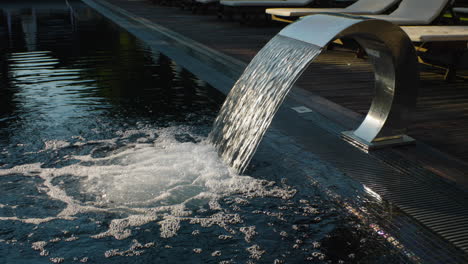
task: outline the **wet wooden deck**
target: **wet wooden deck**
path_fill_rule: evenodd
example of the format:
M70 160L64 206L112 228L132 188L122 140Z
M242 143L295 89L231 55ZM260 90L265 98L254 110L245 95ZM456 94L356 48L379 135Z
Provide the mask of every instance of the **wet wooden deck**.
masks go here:
M401 148L401 153L421 162L424 167L429 169L448 178L466 181L468 174L468 104L468 83L464 80L458 80L450 83L443 80L443 72L434 68L422 67L421 76L421 86L419 99L413 122L409 129L409 135L449 155L444 157L451 162L440 162L436 155L425 155L424 151ZM213 14L193 14L189 11L177 8L152 4L149 0L105 0L136 15L167 28L223 53L244 61L249 62L260 49L278 32L285 26L284 24L264 25L243 25L234 21L221 21ZM352 52L345 52L331 51L319 57L303 75L299 81L298 85L350 111L356 122L363 114L367 113L373 93L373 74L370 65L364 60L356 58ZM468 72L460 72L467 75Z

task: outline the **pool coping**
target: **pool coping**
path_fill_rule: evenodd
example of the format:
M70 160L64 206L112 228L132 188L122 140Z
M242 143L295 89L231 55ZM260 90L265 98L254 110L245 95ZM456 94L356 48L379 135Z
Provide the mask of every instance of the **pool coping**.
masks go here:
M392 201L405 212L450 242L450 235L460 226L453 226L454 230L445 228L439 230L431 228L432 218L427 218L424 212L427 208L416 208L410 203L415 199L423 203L425 199L448 198L457 208L462 209L463 215L468 215L468 211L465 205L468 200L468 196L464 188L466 184L458 185L444 179L423 167L419 162L407 159L394 150L383 150L371 153L364 153L359 150L351 148L340 139L340 132L351 127L355 127L359 119L358 115L323 98L312 94L302 89L295 87L288 97L273 124L274 127L291 135L304 144L304 149L316 153L323 159L338 167L343 172L367 186L371 186L387 200ZM162 34L164 38L159 40L154 36L137 36L147 42L155 44L165 54L178 62L178 51L174 51L172 45L185 49L193 58L184 57L184 62L180 65L226 94L248 63L233 58L143 18L136 16L117 6L102 0L81 0L95 9L108 8L113 12ZM423 194L411 196L411 185L417 185L423 181L430 191L440 196L427 195L427 190ZM366 162L360 161L359 169L353 168L354 164L342 160L347 159L351 156L358 156ZM431 151L443 158L450 159L429 146L420 143L417 145L425 151ZM291 109L298 106L305 106L312 110L307 113L298 113ZM458 247L467 253L468 249L467 241L460 241L457 235ZM115 15L111 19L115 22L126 23L124 18ZM402 195L394 192L403 186L408 191ZM211 67L197 63L197 59L207 60ZM346 149L341 156L331 149L341 150ZM127 23L126 29L132 32L132 26ZM321 143L310 138L317 137ZM400 182L395 185L395 178ZM333 122L340 119L339 123Z

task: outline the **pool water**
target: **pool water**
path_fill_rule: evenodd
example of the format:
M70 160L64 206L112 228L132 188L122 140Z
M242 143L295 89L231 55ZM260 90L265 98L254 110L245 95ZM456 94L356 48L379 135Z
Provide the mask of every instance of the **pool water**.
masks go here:
M244 175L238 175L219 159L215 149L206 141L213 122L224 99L223 95L162 54L153 52L143 43L78 1L50 1L32 4L20 1L1 1L0 6L0 204L0 263L402 263L416 261L400 248L387 243L385 238L363 223L345 207L333 191L356 192L358 187L312 156L303 158L306 164L291 164L280 151L294 152L284 136L279 136L285 145L265 139ZM335 178L327 187L319 179ZM305 172L305 165L314 168Z

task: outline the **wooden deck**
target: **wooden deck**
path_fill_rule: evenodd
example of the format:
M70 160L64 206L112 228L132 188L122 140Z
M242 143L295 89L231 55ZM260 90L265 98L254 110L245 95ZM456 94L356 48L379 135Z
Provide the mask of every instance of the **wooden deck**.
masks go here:
M453 180L461 180L467 187L468 165L468 85L465 80L458 80L450 83L443 80L443 72L434 68L421 66L421 86L419 99L413 122L409 129L409 135L449 155L444 157L454 162L442 164L436 156L425 155L424 151L402 148L401 152L407 156L420 161L424 167ZM211 48L238 59L249 62L262 47L278 32L286 25L276 24L264 26L243 25L234 21L220 21L214 14L200 15L174 7L160 6L153 4L148 0L105 0L136 15L167 28ZM318 58L303 75L298 82L299 86L331 101L359 115L351 115L358 119L367 112L373 93L373 75L371 67L364 59L358 59L352 52L330 51ZM467 75L468 72L460 72Z

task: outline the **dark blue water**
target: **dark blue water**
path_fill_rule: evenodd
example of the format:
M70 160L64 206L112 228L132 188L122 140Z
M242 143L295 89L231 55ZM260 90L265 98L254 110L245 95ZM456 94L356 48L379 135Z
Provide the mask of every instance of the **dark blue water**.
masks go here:
M352 194L359 189L330 168L311 157L304 156L304 164L293 164L281 150L293 155L296 150L281 134L267 139L261 146L245 176L238 175L220 161L214 149L205 139L225 97L162 54L151 52L145 45L80 2L58 1L1 1L0 9L0 263L313 263L397 263L410 262L409 254L402 245L387 242L389 237L366 223L335 193L346 186ZM323 179L334 178L333 183L325 187Z

